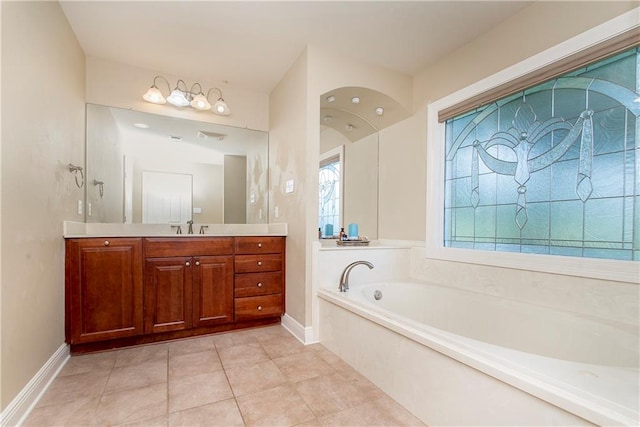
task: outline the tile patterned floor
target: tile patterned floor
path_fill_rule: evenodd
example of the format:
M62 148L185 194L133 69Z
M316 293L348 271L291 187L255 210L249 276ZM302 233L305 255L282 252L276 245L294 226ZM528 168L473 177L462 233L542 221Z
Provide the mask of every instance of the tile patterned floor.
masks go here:
M421 422L334 354L319 344L304 346L279 325L100 353L72 357L26 420L23 426L145 426L149 427L204 426L423 426Z

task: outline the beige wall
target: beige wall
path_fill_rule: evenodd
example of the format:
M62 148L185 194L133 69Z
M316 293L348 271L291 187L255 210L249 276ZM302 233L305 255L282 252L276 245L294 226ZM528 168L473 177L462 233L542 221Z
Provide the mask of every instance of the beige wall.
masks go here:
M85 189L87 222L95 222L116 223L123 222L124 215L123 192L123 175L124 169L122 136L110 110L101 108L89 103L87 107L88 116L91 120L87 127L87 139L93 143L86 147L87 153L87 162L86 173L87 185ZM93 184L94 180L103 182L103 192L101 197L98 186Z
M2 2L2 170L2 226L1 377L1 403L3 410L64 342L64 243L62 237L62 221L83 219L76 212L76 203L83 198L83 190L77 187L67 165L71 163L84 166L84 130L85 76L84 55L57 2Z
M198 111L192 108L178 108L169 104L161 105L152 104L143 100L142 96L153 83L154 76L161 75L168 79L170 85L175 85L178 79L183 79L189 86L197 81L187 76L173 76L157 70L147 70L88 56L86 62L86 73L87 77L86 92L86 102L127 109L206 122L216 123L239 127L267 131L269 130L269 98L267 94L238 87L232 84L218 81L198 81L206 91L212 87L219 87L232 112L231 116L220 116L208 111ZM158 80L158 87L166 95L168 90L164 81Z
M246 223L247 217L246 206L247 208L247 160L246 156L224 155L224 222L228 224L241 224Z
M314 196L314 188L307 186L305 170L309 169L307 157L307 111L308 107L307 90L307 52L305 51L296 61L272 92L270 98L269 172L270 178L271 198L269 202L269 222L288 222L288 235L286 245L286 312L301 324L305 324L306 310L305 305L307 277L307 258L309 231L306 225L308 216L312 216L307 208L308 200ZM285 194L286 180L294 180L294 193ZM317 165L317 146L316 149L316 161L313 165ZM275 214L276 208L279 212L279 218ZM315 194L317 199L317 188Z
M345 146L344 155L344 201L344 211L343 226L348 233L348 225L352 223L358 224L358 234L373 239L378 239L378 133L375 133L352 143L348 142Z

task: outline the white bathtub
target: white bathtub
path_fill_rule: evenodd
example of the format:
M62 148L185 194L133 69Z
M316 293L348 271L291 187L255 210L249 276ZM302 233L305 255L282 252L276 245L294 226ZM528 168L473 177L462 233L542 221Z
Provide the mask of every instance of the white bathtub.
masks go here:
M320 341L363 373L429 425L578 425L591 423L601 425L639 425L639 340L637 328L456 289L423 283L391 282L352 287L347 294L331 289L320 289ZM373 293L378 289L383 297L375 301Z

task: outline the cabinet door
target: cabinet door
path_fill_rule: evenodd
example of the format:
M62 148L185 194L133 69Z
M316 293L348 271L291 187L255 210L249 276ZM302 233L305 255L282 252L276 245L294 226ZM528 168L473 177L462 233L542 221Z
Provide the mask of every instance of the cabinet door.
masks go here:
M169 258L147 258L145 272L145 333L151 333L173 331L187 329L192 326L192 280L193 262L190 257L171 257Z
M67 341L71 344L83 343L138 335L143 332L143 323L142 240L135 238L116 238L112 239L71 239L66 241L66 325Z
M204 256L194 258L193 292L194 326L205 326L233 322L233 256Z

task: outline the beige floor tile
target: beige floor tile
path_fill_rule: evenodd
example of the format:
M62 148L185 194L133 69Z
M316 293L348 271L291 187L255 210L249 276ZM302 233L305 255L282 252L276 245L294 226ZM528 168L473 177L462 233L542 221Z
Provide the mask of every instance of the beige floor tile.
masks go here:
M25 427L62 426L98 426L99 423L96 417L96 411L100 397L93 397L91 398L84 398L65 403L54 405L34 408L21 426Z
M261 345L272 359L298 353L310 351L305 345L292 336L286 337L274 336L260 341Z
M166 383L167 379L167 362L161 359L151 360L153 361L113 368L105 389L105 393L129 389L139 388L160 383Z
M319 357L328 364L338 371L350 370L354 369L339 357L327 349L322 346L319 348L315 348L314 350Z
M241 331L220 334L214 336L214 342L217 350L230 347L248 345L257 343L257 340L250 330L245 330Z
M218 348L218 353L221 361L225 369L235 366L251 363L257 363L263 361L269 360L269 356L258 342L254 341L253 343L222 348Z
M245 422L248 426L258 425L263 426L291 426L314 419L314 414L295 390L292 385L287 385L236 398Z
M109 351L100 353L81 355L75 355L71 356L59 374L59 377L94 371L110 370L114 367L117 355L117 351Z
M207 351L215 351L214 336L203 336L205 337L200 337L174 341L169 344L169 357L192 353L197 353Z
M148 419L139 420L129 423L123 424L119 424L118 427L168 427L168 422L169 418L168 415L164 415Z
M335 414L320 418L321 424L329 426L387 426L391 427L410 426L425 426L420 421L401 406L388 397L383 398L351 408Z
M118 351L115 367L118 367L145 362L162 359L166 360L168 356L168 351L169 343L161 343L157 344L154 344L124 349Z
M101 398L97 410L97 416L104 425L113 425L124 424L142 420L150 419L167 415L167 383L162 383L141 388L121 391L105 394Z
M218 426L222 427L245 426L242 417L234 399L230 399L213 403L169 414L169 427L213 427Z
M233 394L230 387L225 374L222 370L217 372L213 372L173 379L169 380L169 411L170 413L227 399L232 398Z
M72 375L65 376L56 378L40 400L36 406L39 407L59 404L89 397L93 397L101 395L107 382L110 372L108 369L101 371L93 371Z
M336 372L333 368L326 363L314 352L305 352L274 359L272 360L287 377L292 382L296 382L323 375L329 375Z
M290 332L280 325L274 325L272 326L268 326L256 328L250 330L251 334L259 341L267 340L276 337L294 337Z
M266 361L253 364L241 365L234 367L225 370L235 396L239 396L254 393L276 387L287 383L287 378L270 359Z
M381 397L381 393L375 393L375 388L373 389L367 386L361 387L347 380L340 373L336 373L331 375L317 377L296 383L296 389L318 418L333 414L354 406L377 399Z
M353 386L359 396L363 396L364 400L373 401L385 396L385 394L374 384L361 374L352 368L350 368L339 372L339 373L349 384Z
M185 354L169 357L169 379L218 371L222 370L222 365L215 349L202 352Z

